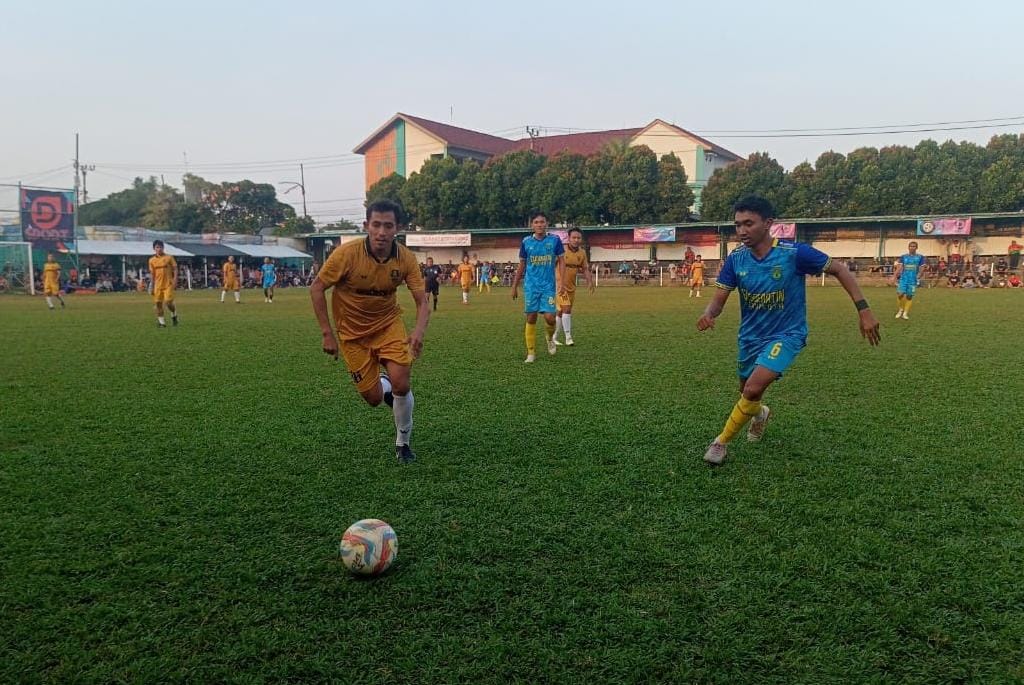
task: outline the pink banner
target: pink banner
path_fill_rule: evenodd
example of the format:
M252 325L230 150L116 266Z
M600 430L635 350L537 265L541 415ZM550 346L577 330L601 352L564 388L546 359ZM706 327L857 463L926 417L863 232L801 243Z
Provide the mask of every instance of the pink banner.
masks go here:
M942 218L938 219L918 219L917 234L926 236L931 235L969 235L971 231L972 218Z
M676 236L676 231L675 227L637 227L633 229L633 243L662 242L675 242Z
M773 223L770 228L770 235L775 238L779 238L787 240L795 240L796 236L796 223Z

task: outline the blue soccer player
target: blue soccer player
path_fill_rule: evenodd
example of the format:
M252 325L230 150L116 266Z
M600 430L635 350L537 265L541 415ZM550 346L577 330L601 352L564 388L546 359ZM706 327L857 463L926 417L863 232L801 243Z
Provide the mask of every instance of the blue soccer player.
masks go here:
M518 284L524 280L524 310L526 315L525 338L527 349L526 363L535 362L536 325L538 313L544 313L548 354L555 355L557 348L554 341L556 304L556 295L564 294L564 246L558 237L547 233L548 219L544 213L537 211L530 216L530 225L533 233L522 240L519 254L520 262L512 286L512 300L518 300Z
M260 267L262 274L262 286L265 296L265 303L273 303L274 289L277 279L276 271L271 259L265 256L263 265Z
M926 262L926 257L917 253L918 244L913 241L908 244L908 253L899 257L896 263L894 277L897 282L897 291L899 308L894 318L909 320L909 313L918 284L919 276L922 267Z
M726 458L728 444L750 420L748 440L759 441L772 412L761 401L766 389L785 372L805 345L807 333L805 275L823 273L834 275L853 300L858 313L861 333L873 346L880 342L879 326L851 273L841 262L834 262L825 254L805 244L775 239L769 233L775 214L772 204L762 198L750 195L734 205L736 234L742 245L728 255L719 273L716 294L696 323L699 331L713 328L731 292L738 289L740 295L741 317L738 339L738 371L741 395L720 434L711 442L703 458L711 465L720 465Z

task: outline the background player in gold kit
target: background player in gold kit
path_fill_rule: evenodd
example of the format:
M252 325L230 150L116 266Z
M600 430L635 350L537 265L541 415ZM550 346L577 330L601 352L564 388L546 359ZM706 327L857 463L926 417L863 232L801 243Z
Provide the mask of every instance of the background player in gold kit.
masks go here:
M430 311L419 266L412 252L395 240L402 218L401 207L391 201L383 200L368 205L364 225L366 240L349 242L334 250L326 260L311 288L313 309L323 335L323 351L337 358L340 349L357 390L368 404L375 407L383 401L393 408L396 431L396 457L406 464L416 458L410 446L414 401L410 383L411 365L420 355ZM406 334L395 292L403 282L407 285L417 306L416 325L411 335ZM332 287L333 329L329 318L325 292ZM387 373L379 374L381 364Z
M178 326L178 318L174 301L174 292L178 275L176 260L171 256L164 253L164 243L160 240L155 240L152 245L155 253L149 260L148 265L152 281L152 294L156 309L159 328L165 328L164 309L165 305L171 313L173 325Z
M43 292L48 306L51 310L56 309L51 297L56 297L60 302L61 308L65 308L65 303L60 292L60 280L61 266L57 263L53 253L48 253L43 269Z
M223 283L220 301L224 303L226 294L229 290L233 291L236 303L240 303L240 284L238 268L234 261L234 257L232 254L223 265L222 270Z
M563 345L558 340L558 334L564 330L565 345L570 346L574 345L572 334L572 312L576 291L576 282L577 276L580 272L584 275L591 293L595 292L595 286L589 262L582 246L582 231L577 228L571 228L568 233L568 247L564 255L565 265L564 292L558 295L556 300L559 310L556 317L556 328L553 338L556 345Z

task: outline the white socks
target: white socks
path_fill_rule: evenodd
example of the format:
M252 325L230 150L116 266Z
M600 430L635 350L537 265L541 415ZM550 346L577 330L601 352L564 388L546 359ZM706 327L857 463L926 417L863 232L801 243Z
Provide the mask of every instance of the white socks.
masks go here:
M393 409L396 428L396 446L409 445L410 441L413 424L412 418L414 405L414 398L411 390L405 395L393 395Z
M240 292L238 291L234 291L234 298L236 302L240 302Z
M165 318L162 316L158 316L158 323L162 325L166 325Z
M53 301L51 296L46 296L46 301L50 309L54 309L54 306Z
M567 338L571 338L572 334L571 329L571 314L565 312L560 319L562 327Z
M563 320L564 314L556 317L556 325L554 334L554 338L557 339L559 335L563 330Z
M468 303L468 293L464 292L462 294L462 298L464 303Z
M220 302L224 302L225 301L226 291L222 291L220 298Z

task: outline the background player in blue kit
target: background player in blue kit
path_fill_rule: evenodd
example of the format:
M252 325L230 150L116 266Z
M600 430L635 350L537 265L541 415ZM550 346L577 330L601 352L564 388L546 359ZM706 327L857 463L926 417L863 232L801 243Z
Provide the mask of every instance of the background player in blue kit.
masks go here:
M704 460L713 465L720 465L727 457L727 445L749 421L748 440L759 441L772 412L760 402L766 390L793 362L806 343L807 334L805 276L824 272L834 275L853 300L858 311L861 334L872 346L880 343L879 326L851 273L841 262L834 262L825 254L806 244L773 239L769 230L775 216L774 207L764 198L753 196L740 200L734 207L736 233L742 245L728 255L719 273L716 293L697 323L698 331L713 328L731 292L737 289L740 295L741 317L738 340L738 371L741 394L722 431L707 448Z
M926 261L925 257L917 253L918 244L912 241L908 245L908 254L901 255L896 262L894 278L896 279L899 308L895 316L896 319L909 319L909 313L919 280L920 271Z
M525 276L524 291L524 310L526 314L525 339L528 353L525 363L535 362L536 321L538 313L544 313L548 354L554 355L558 351L554 341L556 304L555 296L564 292L564 246L558 237L547 233L548 219L543 212L534 212L531 216L530 223L533 233L523 239L519 253L520 263L513 282L511 299L518 300L518 286Z
M265 302L273 303L274 289L277 279L276 270L270 258L266 257L263 264L260 268L262 273L262 286L265 296Z

